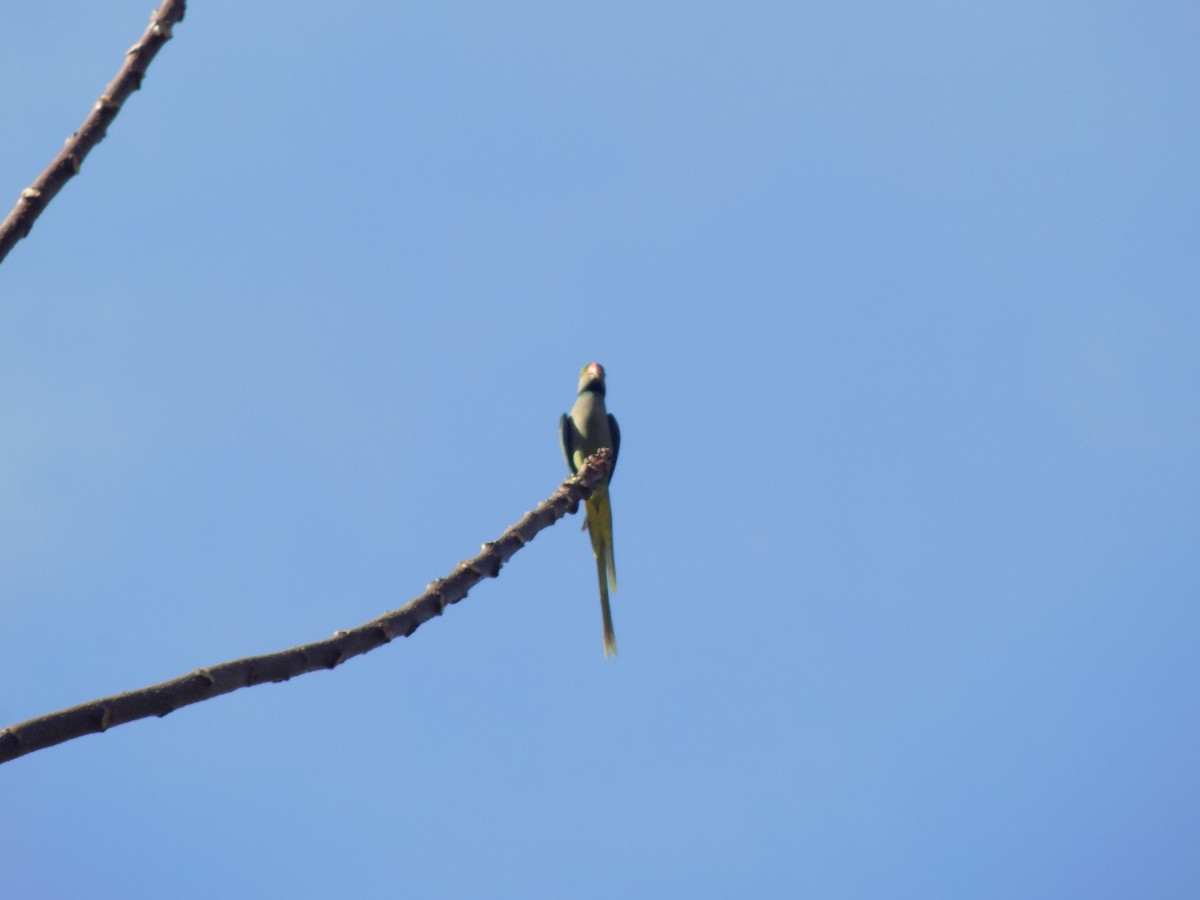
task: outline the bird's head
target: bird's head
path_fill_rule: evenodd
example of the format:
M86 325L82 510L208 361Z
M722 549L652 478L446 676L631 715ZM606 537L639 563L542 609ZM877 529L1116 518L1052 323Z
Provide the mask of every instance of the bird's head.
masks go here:
M578 393L589 391L603 395L605 391L605 369L597 362L592 362L581 368Z

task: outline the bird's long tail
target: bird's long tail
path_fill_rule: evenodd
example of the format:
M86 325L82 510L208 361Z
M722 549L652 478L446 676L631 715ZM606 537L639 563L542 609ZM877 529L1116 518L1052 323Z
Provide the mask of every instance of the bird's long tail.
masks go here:
M615 591L617 587L612 539L612 524L611 505L606 491L602 496L589 498L586 504L587 524L596 561L602 614L604 652L606 657L617 655L617 647L609 600L609 587Z
M606 582L604 562L597 560L598 576L603 625L604 657L617 656L617 646L611 614L608 592L608 586Z

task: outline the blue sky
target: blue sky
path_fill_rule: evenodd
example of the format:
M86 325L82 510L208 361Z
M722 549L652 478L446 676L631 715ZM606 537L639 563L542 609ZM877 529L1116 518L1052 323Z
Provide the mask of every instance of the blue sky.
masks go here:
M1200 254L1200 10L1193 4L748 3L291 4L286 10L196 1L110 133L0 269L0 713L4 725L213 663L315 640L401 605L551 492L565 475L555 432L584 362L602 361L624 442L613 490L620 659L603 660L592 558L574 518L543 534L441 621L337 670L246 691L34 754L0 767L0 863L14 895L194 897L382 893L429 897L1195 897L1200 891L1200 734L1195 705L1200 673ZM147 21L145 3L41 4L3 14L1 193L15 200L77 126Z

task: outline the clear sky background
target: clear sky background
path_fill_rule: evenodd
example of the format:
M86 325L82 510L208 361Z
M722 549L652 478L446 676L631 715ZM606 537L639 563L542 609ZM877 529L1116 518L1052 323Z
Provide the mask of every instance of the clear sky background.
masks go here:
M505 897L1196 898L1200 885L1200 14L1196 3L314 3L271 5L197 0L104 141L0 270L0 725L176 676L198 667L322 638L403 604L554 490L566 473L555 431L586 361L602 361L624 440L614 490L619 660L604 661L592 554L573 517L542 535L441 620L339 669L244 691L33 754L0 767L0 872L10 897ZM0 16L0 193L5 211L75 129L147 22L146 0L10 4Z

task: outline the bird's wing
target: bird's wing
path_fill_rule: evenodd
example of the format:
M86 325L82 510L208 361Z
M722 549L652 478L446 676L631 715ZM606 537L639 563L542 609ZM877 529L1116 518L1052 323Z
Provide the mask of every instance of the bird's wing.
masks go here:
M574 425L569 415L563 414L560 419L559 434L560 444L563 454L570 469L573 474L577 473L577 467L574 460L574 450L575 432Z
M620 446L620 432L617 421L613 415L609 414L607 418L611 436L613 455L613 461L609 476L609 481L615 473L616 464L618 459Z

